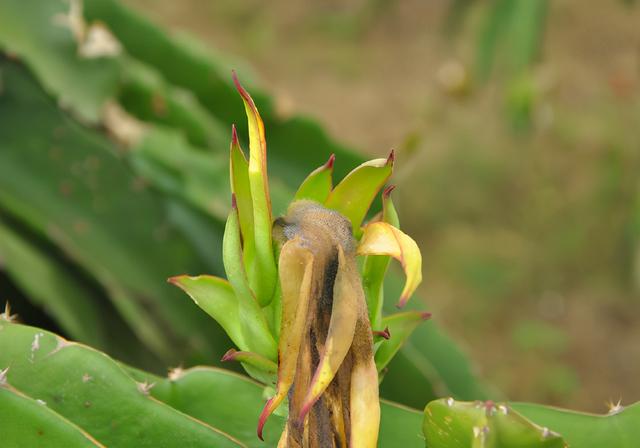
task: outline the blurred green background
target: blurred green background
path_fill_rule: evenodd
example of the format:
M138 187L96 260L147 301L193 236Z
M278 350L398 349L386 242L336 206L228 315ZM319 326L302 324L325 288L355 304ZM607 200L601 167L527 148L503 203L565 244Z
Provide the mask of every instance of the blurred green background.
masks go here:
M229 347L218 329L163 280L169 275L220 271L220 229L228 204L226 155L231 121L242 125L242 107L229 82L231 66L248 82L266 121L274 204L283 204L303 175L336 151L337 179L364 157L381 157L396 148L395 198L404 230L415 238L423 251L425 280L416 306L433 311L434 321L462 347L487 393L462 376L440 385L443 365L466 372L457 359L422 365L406 352L416 376L404 378L402 356L383 384L383 395L420 407L428 394L500 398L556 404L583 410L605 411L605 401L640 401L640 115L640 9L629 0L588 4L574 0L417 1L369 0L312 2L233 0L86 0L84 13L87 23L104 23L124 46L118 57L79 60L71 32L60 25L59 14L70 7L67 2L0 0L0 265L0 300L9 299L26 323L43 326L97 346L134 365L161 371L170 364L213 363ZM145 124L146 137L138 142L139 123L124 120L112 101ZM434 336L425 334L412 341L414 351L429 350ZM156 28L117 5L127 5L162 28ZM201 42L182 38L184 31Z
M582 409L603 410L606 400L640 400L640 141L640 9L624 2L537 1L486 1L458 0L441 2L366 0L317 2L189 1L127 0L129 4L173 30L187 30L223 53L240 56L252 65L266 89L275 95L276 106L282 114L303 112L318 119L334 137L367 154L380 157L394 147L398 152L395 195L405 230L417 239L425 258L425 281L420 291L428 306L470 353L482 377L514 399L553 403Z

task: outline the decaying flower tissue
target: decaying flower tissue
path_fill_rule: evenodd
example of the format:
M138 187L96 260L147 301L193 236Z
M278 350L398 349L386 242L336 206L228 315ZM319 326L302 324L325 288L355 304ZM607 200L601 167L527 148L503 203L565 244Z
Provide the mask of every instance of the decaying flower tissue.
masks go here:
M414 329L428 317L428 313L411 310L383 316L384 291L383 283L391 257L399 261L407 279L396 305L403 307L422 279L420 250L415 242L399 229L399 219L389 195L394 186L384 187L393 171L394 151L386 158L370 160L356 167L334 186L332 177L335 158L332 154L326 163L310 173L297 190L285 216L273 220L267 171L265 127L255 103L234 74L234 81L245 106L249 140L249 159L245 155L234 126L230 148L230 179L232 206L225 228L222 255L227 279L204 275L172 277L169 281L187 292L195 302L223 327L235 345L221 360L240 362L249 375L271 388L275 383L275 393L267 402L258 420L258 436L262 438L265 423L272 413L289 413L279 443L279 447L336 447L371 448L376 447L380 422L379 375ZM382 211L367 221L369 209L381 190ZM363 257L361 266L356 263L356 256Z
M279 260L279 269L282 292L282 321L279 348L279 365L276 395L268 401L261 415L258 432L260 436L266 419L288 394L289 402L289 418L279 446L289 447L308 446L333 447L376 447L380 413L378 394L378 376L373 355L372 329L369 322L366 303L355 258L355 243L350 222L340 214L310 201L298 201L291 205L286 217L276 220L273 238L282 245Z

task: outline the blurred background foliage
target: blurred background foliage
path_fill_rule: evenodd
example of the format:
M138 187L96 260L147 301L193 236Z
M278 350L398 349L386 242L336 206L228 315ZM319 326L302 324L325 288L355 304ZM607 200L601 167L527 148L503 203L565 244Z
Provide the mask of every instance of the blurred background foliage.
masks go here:
M99 347L136 366L161 371L172 364L215 363L230 345L221 331L163 279L173 274L221 273L220 250L221 227L229 202L227 158L231 122L244 127L242 104L230 84L231 67L247 79L266 123L273 199L278 214L303 176L335 151L337 180L366 156L384 157L393 146L397 151L394 195L405 231L416 238L426 260L421 298L435 317L418 331L390 367L382 387L383 396L420 407L432 397L451 394L464 400L499 396L602 412L606 400L640 401L637 377L640 367L640 176L640 10L630 2L608 2L586 7L576 0L454 0L439 2L365 0L316 2L85 0L82 13L87 26L101 24L117 38L114 56L79 57L78 46L90 52L89 32L79 33L66 1L1 1L0 11L0 195L0 299L8 299L26 323L43 326Z

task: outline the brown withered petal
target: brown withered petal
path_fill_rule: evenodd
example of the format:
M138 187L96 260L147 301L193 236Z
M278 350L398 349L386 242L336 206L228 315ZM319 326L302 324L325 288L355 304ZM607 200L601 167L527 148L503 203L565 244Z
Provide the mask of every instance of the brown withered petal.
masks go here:
M329 327L320 361L314 375L302 408L299 418L303 419L311 407L317 400L332 380L348 352L352 344L357 321L361 314L359 303L364 303L364 295L354 259L346 258L342 246L338 245L338 268L333 288L333 302Z
M282 295L282 315L280 339L278 349L278 378L275 396L270 399L265 406L260 417L257 433L262 440L262 430L267 418L278 406L286 396L294 380L297 360L301 342L303 338L303 328L305 324L312 284L313 255L303 244L299 237L292 239L285 243L281 250L279 266Z
M260 436L267 416L289 395L289 417L285 431L280 440L279 447L343 447L350 446L367 448L376 446L379 422L378 378L373 355L373 338L360 278L355 258L355 244L349 219L312 201L297 201L291 205L286 217L276 220L274 238L283 240L279 263L279 276L282 288L282 319L280 339L278 379L275 396L267 402L260 418L258 430Z

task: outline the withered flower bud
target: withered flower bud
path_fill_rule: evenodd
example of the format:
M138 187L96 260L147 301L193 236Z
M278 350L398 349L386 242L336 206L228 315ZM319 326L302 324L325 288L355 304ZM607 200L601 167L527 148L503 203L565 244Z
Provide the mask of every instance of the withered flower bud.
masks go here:
M339 213L328 209L312 201L297 201L290 205L287 216L276 220L273 231L275 240L281 247L278 266L282 297L282 315L280 339L278 349L278 378L275 396L268 401L260 417L258 432L260 437L266 420L288 394L289 402L289 415L285 429L279 443L279 447L376 447L380 415L378 392L378 376L374 359L372 332L361 280L355 258L356 246L350 221Z

